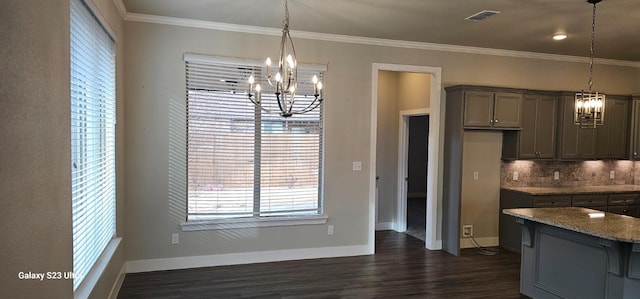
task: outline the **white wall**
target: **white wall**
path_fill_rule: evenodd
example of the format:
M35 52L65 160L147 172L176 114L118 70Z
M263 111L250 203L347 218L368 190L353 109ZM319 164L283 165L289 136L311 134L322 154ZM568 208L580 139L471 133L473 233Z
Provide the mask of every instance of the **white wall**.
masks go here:
M388 63L442 67L443 85L470 84L558 90L577 90L585 88L588 64L474 54L466 54L299 39L294 38L299 62L329 64L326 75L325 112L326 118L325 209L329 224L335 226L335 235L327 236L325 225L210 231L181 233L180 245L170 245L171 233L179 231L179 223L184 220L185 203L184 194L177 190L170 191L170 167L182 172L180 162L169 161L172 155L180 156L182 149L172 147L170 140L179 140L185 130L170 127L170 122L181 123L173 117L183 112L185 88L183 53L190 52L224 56L246 57L260 59L277 51L279 37L229 32L145 23L127 22L125 30L126 74L127 78L125 111L127 127L126 138L126 256L128 260L148 259L274 250L327 247L360 246L368 243L369 179L371 107L371 63ZM595 65L595 86L604 92L625 94L640 91L640 68ZM351 172L352 161L363 161L362 172Z

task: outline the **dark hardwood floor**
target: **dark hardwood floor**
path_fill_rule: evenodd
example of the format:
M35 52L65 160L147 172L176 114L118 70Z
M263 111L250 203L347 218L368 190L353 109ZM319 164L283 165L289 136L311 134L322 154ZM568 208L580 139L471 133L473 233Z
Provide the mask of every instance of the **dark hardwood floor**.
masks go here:
M429 251L423 248L423 242L406 234L389 231L376 232L376 255L307 260L215 267L127 274L119 294L119 299L134 298L529 298L519 294L519 254L503 252L496 256L480 256L473 250L462 250L461 256L455 257L441 251Z

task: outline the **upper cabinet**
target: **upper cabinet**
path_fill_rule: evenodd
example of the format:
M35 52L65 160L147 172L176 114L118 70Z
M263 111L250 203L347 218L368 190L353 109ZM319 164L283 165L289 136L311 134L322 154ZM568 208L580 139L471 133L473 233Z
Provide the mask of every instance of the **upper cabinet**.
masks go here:
M604 124L596 127L596 158L601 159L624 159L628 158L629 116L630 98L626 97L612 96L607 96L605 106Z
M561 159L596 159L596 130L589 128L581 128L574 123L574 103L575 97L573 93L564 93L560 100L560 105L558 139L558 147L559 153L558 157ZM604 112L608 114L608 106L606 111ZM605 123L607 116L605 113Z
M554 159L556 155L556 137L557 115L557 100L558 96L553 94L524 94L522 102L521 131L505 131L503 141L503 146L502 159Z
M520 129L521 121L521 115L522 95L518 93L503 92L483 91L473 90L464 92L464 115L463 120L465 129L489 129L493 128L498 129Z

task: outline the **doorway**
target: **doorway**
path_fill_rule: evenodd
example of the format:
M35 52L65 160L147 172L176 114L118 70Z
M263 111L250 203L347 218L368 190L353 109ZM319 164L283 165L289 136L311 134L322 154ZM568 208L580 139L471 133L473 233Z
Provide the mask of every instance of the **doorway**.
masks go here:
M407 228L406 233L425 242L426 228L427 171L428 161L428 143L429 121L429 115L408 116L408 140L406 158L407 156L407 166L405 179L407 186L406 195L402 197L406 200L406 210Z
M399 172L405 160L399 158L398 152L403 152L401 148L403 143L397 144L398 138L392 141L397 151L392 157L381 152L380 157L385 157L385 163L390 160L396 160L397 166L385 172L377 173L383 165L376 165L378 156L377 150L378 140L378 90L379 86L378 75L384 71L429 74L431 77L428 94L428 109L401 110L403 114L398 123L396 111L396 134L400 132L400 137L405 136L402 130L409 132L408 127L403 125L406 116L429 115L428 142L427 157L432 163L428 163L426 180L425 223L425 245L427 249L437 250L443 248L440 233L442 228L440 224L441 218L441 196L439 196L440 180L442 172L439 158L441 147L440 137L441 119L441 68L406 65L378 64L373 64L372 77L372 89L370 154L369 193L369 225L370 229L368 247L371 252L375 253L375 233L378 215L381 211L386 212L391 211L393 215L390 223L386 223L387 219L381 219L383 227L401 232L407 231L407 202L405 197L401 200L396 200L400 194L406 194L405 176L401 176ZM396 177L393 183L395 192L390 196L380 194L380 198L376 201L376 178L385 179L389 177ZM391 200L384 206L386 200Z

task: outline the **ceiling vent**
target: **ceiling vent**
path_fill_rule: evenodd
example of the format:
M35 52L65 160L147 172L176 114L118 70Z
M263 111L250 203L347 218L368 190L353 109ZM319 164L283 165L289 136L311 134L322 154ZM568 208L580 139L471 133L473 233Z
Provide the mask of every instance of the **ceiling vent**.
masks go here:
M484 10L465 18L465 20L469 20L478 21L483 20L496 14L497 14L501 13L498 11Z

